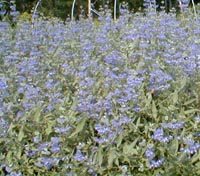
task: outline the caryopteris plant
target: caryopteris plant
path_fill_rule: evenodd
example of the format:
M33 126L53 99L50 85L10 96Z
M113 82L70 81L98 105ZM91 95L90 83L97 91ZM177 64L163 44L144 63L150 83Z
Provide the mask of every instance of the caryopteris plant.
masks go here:
M0 22L0 132L0 175L42 175L46 176L65 175L76 175L93 176L97 175L118 176L133 175L138 176L166 175L196 176L200 175L200 132L199 128L200 122L200 49L200 29L197 20L191 20L190 15L183 21L177 19L176 15L150 12L147 16L139 15L133 15L131 19L129 14L122 15L114 22L111 15L101 16L99 20L98 26L90 19L83 19L77 22L64 24L58 20L44 20L38 19L33 29L30 22L20 20L14 30L7 22Z

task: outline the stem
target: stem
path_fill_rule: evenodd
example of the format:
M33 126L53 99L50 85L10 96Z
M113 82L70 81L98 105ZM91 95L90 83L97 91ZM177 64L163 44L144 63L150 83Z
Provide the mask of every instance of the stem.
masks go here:
M179 2L180 10L181 8L181 13L183 13L183 9L181 0L177 1Z
M73 21L73 18L75 5L76 0L73 0L72 8L71 13L71 21Z
M195 7L194 0L192 0L193 9L194 11L195 19L197 19L197 15Z
M116 12L117 0L114 0L114 20L116 20Z
M101 14L97 13L99 12L94 9L91 9L92 13L93 12L100 17L101 17Z
M91 0L88 0L88 18L92 17L91 16Z
M38 7L41 1L42 0L38 0L38 1L34 9L34 11L32 17L33 18L34 18Z
M157 12L156 5L156 0L154 0L154 4L155 12Z

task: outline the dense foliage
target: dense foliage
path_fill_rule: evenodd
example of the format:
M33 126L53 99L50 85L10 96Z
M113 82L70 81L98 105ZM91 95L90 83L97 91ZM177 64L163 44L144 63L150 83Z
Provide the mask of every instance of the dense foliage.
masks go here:
M0 20L3 14L7 16L12 17L12 12L14 8L24 16L28 17L36 10L37 14L44 16L57 17L65 21L68 18L72 17L71 13L73 8L73 17L79 19L84 16L84 17L88 17L89 1L91 2L91 10L92 8L91 14L94 18L98 17L102 10L109 8L112 12L113 17L114 15L114 8L116 11L116 16L119 16L120 12L120 9L125 7L127 9L131 12L144 12L147 7L151 6L158 11L164 11L168 13L175 10L177 14L180 13L182 6L188 6L192 7L194 2L194 4L200 3L200 0L181 0L183 1L175 0L122 0L124 1L118 0L61 0L34 0L36 1L28 0L0 0ZM12 6L16 4L16 7ZM116 9L115 6L115 1L116 3ZM74 2L74 7L73 5Z
M146 6L150 4L154 6L154 4L158 11L159 10L163 10L163 6L164 7L166 12L169 12L174 6L177 10L179 5L178 0L118 0L116 1L117 5L117 14L119 14L119 9L124 5L122 4L127 4L129 11L136 12L140 11L141 13ZM64 20L71 14L72 5L74 1L75 0L41 0L38 10L39 12L44 14L45 15L59 17ZM87 16L88 10L88 0L76 0L75 3L74 15L77 19L78 18L82 15ZM21 12L26 12L30 13L36 5L38 1L26 0L15 0L17 6L17 10ZM102 8L105 9L105 6L109 6L109 7L113 12L114 6L114 1L116 0L91 0L92 8L97 11L101 11ZM185 0L181 2L184 3L190 3L192 6L192 0ZM200 2L200 0L194 0L195 5L196 4ZM91 13L95 16L96 16L96 13Z
M98 23L88 19L64 24L56 19L48 20L39 18L33 23L18 19L15 29L10 27L10 23L0 22L0 132L0 175L49 175L113 175L117 176L134 175L138 176L157 175L200 175L199 150L200 146L199 137L200 113L199 109L200 101L200 34L199 19L195 20L189 13L187 18L183 16L177 17L173 14L156 13L151 11L145 16L137 14L133 15L124 13L117 21L113 21L111 15L107 14L99 19Z

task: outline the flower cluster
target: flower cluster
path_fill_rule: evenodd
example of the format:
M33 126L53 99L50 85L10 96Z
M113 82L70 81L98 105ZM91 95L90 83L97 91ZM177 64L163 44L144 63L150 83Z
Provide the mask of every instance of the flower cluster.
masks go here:
M159 159L155 159L156 155L152 148L147 148L145 152L145 155L148 161L147 166L150 168L155 168L159 167L163 164L165 159L163 158Z
M180 149L180 151L188 154L194 154L198 152L196 151L198 151L200 147L200 143L193 140L193 139L188 138L184 138L182 139L185 146Z
M164 136L164 132L163 128L159 128L155 130L153 136L152 134L152 139L157 140L164 143L167 143L174 138L173 137L172 135L166 136Z
M173 129L178 129L183 128L185 123L182 121L178 122L170 123L163 123L160 125L164 128Z

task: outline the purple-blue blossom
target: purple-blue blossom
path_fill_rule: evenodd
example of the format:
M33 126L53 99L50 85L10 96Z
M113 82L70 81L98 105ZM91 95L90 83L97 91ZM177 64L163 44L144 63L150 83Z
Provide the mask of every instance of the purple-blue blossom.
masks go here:
M96 123L95 128L100 135L104 135L109 133L111 130L109 126L98 124L97 125Z
M83 162L87 159L87 156L84 156L81 150L79 149L77 149L76 154L75 152L74 158L76 161Z
M162 165L163 164L165 159L164 158L156 159L154 158L156 158L156 154L153 148L154 147L148 147L145 152L145 155L147 159L147 166L150 168L156 168Z
M6 175L7 176L22 176L24 175L20 172L12 172Z
M152 71L149 73L150 77L149 81L150 83L149 87L150 89L155 88L157 90L163 90L170 87L171 86L167 83L172 80L172 79L171 75L168 74L163 72L162 70L158 69L154 71Z
M180 149L180 151L181 151L188 154L193 154L198 152L196 151L198 151L200 147L200 143L199 142L195 142L194 144L186 146L186 147Z
M148 163L148 167L151 168L158 168L159 167L164 163L165 159L163 158L156 160L150 160Z
M67 119L63 117L59 117L58 119L57 117L57 122L60 124L64 124L67 120Z
M91 176L97 176L97 174L92 168L88 169L87 173L88 172Z
M59 159L55 157L42 157L38 160L40 161L35 163L36 166L45 168L49 170L56 166L57 164L58 166Z
M38 144L37 150L41 152L43 151L47 151L50 145L50 142L44 142L40 144Z
M132 123L134 119L133 118L129 118L125 116L121 115L123 116L121 116L119 121L121 125L126 124Z
M148 160L150 160L154 159L155 155L156 156L153 150L151 149L153 148L147 148L145 152L145 155Z
M197 123L200 123L200 116L195 116L194 119Z
M106 137L99 138L101 137L97 138L99 137L94 137L94 139L93 139L96 143L101 144L105 144L109 142L109 139Z
M35 99L36 97L36 99L40 97L41 93L40 95L41 89L40 87L36 87L32 85L28 85L27 84L26 89L24 93L26 97L26 99Z
M9 127L9 125L7 121L3 118L1 118L0 121L0 137L6 137L7 131ZM0 110L1 112L1 108Z
M8 87L7 82L7 78L5 77L1 77L0 80L0 92L5 91Z
M174 129L179 129L184 127L185 122L181 121L179 122L166 123L162 123L161 125L163 128Z
M52 153L56 153L60 151L61 147L60 142L61 142L61 138L59 137L51 137L51 145L50 143L51 147L50 150Z
M71 128L70 126L61 127L55 126L54 128L55 132L61 134L65 134L69 132Z
M200 143L195 141L196 140L194 140L190 138L182 138L182 140L185 146L180 148L180 151L188 154L193 154L198 152L196 151L198 151L200 147Z
M34 157L36 153L36 151L35 151L29 150L31 151L27 151L25 152L28 157Z
M157 140L164 143L167 143L174 138L173 137L172 135L164 136L164 132L163 128L159 128L155 130L153 136L152 134L152 139Z

